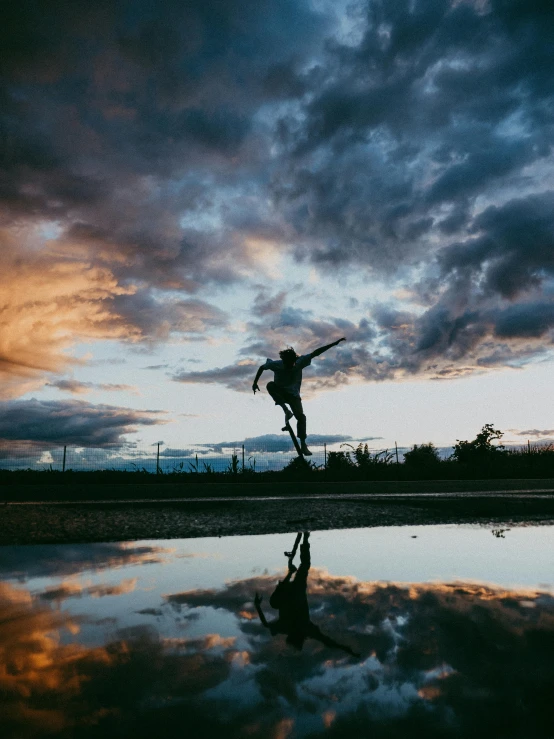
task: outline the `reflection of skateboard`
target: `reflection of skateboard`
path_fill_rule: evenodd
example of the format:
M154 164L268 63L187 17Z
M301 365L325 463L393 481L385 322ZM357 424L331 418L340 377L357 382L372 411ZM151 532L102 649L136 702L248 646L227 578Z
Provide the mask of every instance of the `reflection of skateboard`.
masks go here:
M293 548L291 552L284 552L284 554L288 559L288 565L290 570L292 565L292 564L302 537L302 533L299 532L296 537L295 542Z
M305 461L305 459L300 447L297 437L292 428L290 424L290 419L285 421L285 425L282 429L282 431L288 431L290 435L295 448L300 458Z

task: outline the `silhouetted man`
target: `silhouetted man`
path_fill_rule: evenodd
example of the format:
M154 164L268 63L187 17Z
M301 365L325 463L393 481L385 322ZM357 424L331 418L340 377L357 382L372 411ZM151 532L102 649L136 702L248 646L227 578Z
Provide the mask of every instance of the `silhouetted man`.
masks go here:
M312 455L306 444L306 417L303 411L300 389L302 380L302 369L311 364L311 360L347 339L343 338L321 347L308 354L299 356L292 347L279 352L280 360L267 359L264 365L260 366L258 370L252 386L254 394L259 390L258 381L264 370L272 370L274 374L274 380L269 382L266 387L276 404L282 407L285 414L285 423L293 416L297 419L297 435L300 441L301 450L304 455Z
M309 532L304 532L303 542L300 546L300 565L298 569L294 566L292 562L301 534L298 534L292 554L284 552L289 557L288 572L284 580L279 582L269 600L271 606L279 611L279 619L269 622L267 621L261 607L262 597L256 592L254 603L262 624L274 635L279 634L286 634L286 642L300 650L306 638L312 638L318 640L326 646L341 649L354 656L358 656L349 646L343 645L325 635L321 631L310 619L307 597L307 578L311 563L310 555Z

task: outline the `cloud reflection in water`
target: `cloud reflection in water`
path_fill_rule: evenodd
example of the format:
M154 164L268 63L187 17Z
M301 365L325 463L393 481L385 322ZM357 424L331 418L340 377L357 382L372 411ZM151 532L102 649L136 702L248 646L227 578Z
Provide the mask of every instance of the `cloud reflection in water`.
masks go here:
M301 652L287 645L284 633L272 637L258 618L253 600L257 591L267 604L277 582L278 574L256 574L207 589L197 588L172 592L157 600L147 599L147 590L122 573L118 583L87 585L71 580L75 588L55 594L54 584L38 592L19 584L0 583L0 734L5 737L153 736L163 727L164 736L286 737L323 735L331 737L382 736L548 736L552 729L549 718L554 676L554 598L535 589L515 590L474 583L403 583L364 581L312 566L307 584L310 619L336 642L351 644L358 658L308 638ZM113 596L101 600L127 603L137 622L112 625L108 631L90 615L69 611L77 602L80 608L99 595ZM104 634L101 643L89 644L84 636L85 627ZM67 577L65 564L60 576Z

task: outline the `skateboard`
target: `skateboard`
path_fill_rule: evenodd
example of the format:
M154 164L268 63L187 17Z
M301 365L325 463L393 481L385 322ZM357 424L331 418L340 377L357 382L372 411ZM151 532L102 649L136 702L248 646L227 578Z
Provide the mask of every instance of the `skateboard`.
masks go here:
M290 435L292 441L297 452L299 457L304 461L306 461L301 449L298 439L292 428L290 424L290 419L285 421L285 425L282 429L282 431L288 431Z
M296 537L292 551L289 552L285 551L284 554L287 557L289 569L291 568L295 556L302 537L302 533L298 533Z

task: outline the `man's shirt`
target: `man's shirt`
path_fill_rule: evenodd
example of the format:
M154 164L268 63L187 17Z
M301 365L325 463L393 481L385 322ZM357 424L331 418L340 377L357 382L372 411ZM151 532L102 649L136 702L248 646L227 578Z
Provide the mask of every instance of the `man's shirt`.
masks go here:
M274 380L277 386L295 397L300 397L300 390L302 379L302 369L311 364L311 354L303 355L298 357L293 367L286 368L282 360L275 360L268 358L262 368L274 371Z

